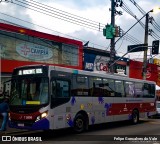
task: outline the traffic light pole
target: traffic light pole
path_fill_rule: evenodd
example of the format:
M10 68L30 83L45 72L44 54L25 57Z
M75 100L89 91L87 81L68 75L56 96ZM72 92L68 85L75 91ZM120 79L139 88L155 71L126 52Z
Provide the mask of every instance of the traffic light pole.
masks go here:
M111 64L114 63L115 57L115 38L113 35L113 38L111 40L110 55L110 62L111 66L109 67L110 69L110 73L114 73L114 65ZM111 24L114 28L115 24L115 0L111 0Z
M143 79L146 80L147 64L147 57L148 45L148 27L149 19L149 15L147 12L146 17L145 28L145 32L144 43L145 45L146 43L147 47L144 51L143 65Z

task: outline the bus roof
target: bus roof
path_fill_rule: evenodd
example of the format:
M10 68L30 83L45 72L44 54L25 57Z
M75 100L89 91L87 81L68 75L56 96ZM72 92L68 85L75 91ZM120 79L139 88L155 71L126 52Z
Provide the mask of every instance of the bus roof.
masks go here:
M60 71L67 72L75 74L80 74L90 76L95 76L99 77L108 78L122 80L134 81L139 82L145 82L149 83L156 84L154 81L142 80L140 79L130 78L126 76L114 74L109 73L103 74L91 72L82 70L67 68L62 67L58 66L48 65L26 65L24 66L23 66L15 68L16 69L23 69L27 67L28 68L33 67L31 68L36 67L48 67L51 72L51 70Z

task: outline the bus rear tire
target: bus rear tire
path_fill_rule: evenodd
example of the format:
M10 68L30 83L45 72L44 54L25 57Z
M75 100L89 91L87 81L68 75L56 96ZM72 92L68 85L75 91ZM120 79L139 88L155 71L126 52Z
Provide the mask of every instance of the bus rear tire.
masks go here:
M139 115L137 110L133 110L132 115L132 124L137 124L139 121Z
M74 125L74 131L77 133L83 133L81 132L85 131L85 119L83 115L81 114L77 114L76 118L75 116Z

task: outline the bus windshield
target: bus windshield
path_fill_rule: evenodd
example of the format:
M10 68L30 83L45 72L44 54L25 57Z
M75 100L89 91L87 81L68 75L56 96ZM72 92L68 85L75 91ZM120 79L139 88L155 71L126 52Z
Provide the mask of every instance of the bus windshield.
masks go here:
M48 78L36 77L32 77L28 78L24 77L25 78L21 77L21 78L12 79L11 94L10 101L10 105L39 105L48 103Z

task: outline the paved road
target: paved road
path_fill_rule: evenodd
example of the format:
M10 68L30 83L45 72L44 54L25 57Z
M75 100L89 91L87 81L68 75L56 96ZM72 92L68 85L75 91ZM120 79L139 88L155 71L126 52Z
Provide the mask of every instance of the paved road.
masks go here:
M73 144L77 143L84 144L82 143L93 144L99 144L104 143L106 144L106 141L112 144L113 143L123 143L125 144L134 141L135 144L143 143L144 144L160 144L157 140L158 138L160 141L160 119L151 119L147 120L143 120L139 122L141 123L137 125L131 125L127 122L109 123L92 127L91 126L89 131L81 134L76 134L70 129L54 131L45 132L41 131L25 131L13 129L8 129L7 133L3 133L3 136L11 136L13 141L14 136L15 140L18 138L28 141L30 140L29 144L34 139L41 140L43 141L38 143L49 144L49 143L60 144ZM142 140L142 142L139 141ZM18 142L21 143L23 142Z

